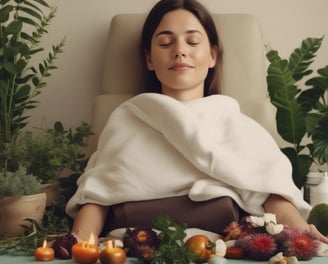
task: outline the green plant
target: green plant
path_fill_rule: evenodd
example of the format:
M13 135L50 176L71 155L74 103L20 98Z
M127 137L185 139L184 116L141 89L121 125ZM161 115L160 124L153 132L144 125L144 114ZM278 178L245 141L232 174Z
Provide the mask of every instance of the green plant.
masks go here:
M56 12L56 8L49 6L45 0L0 0L0 102L0 154L4 149L4 145L9 142L15 139L21 129L26 126L29 116L25 113L29 110L35 108L38 104L36 98L41 92L46 85L45 78L49 77L52 70L56 69L54 64L57 58L58 54L62 53L64 44L64 39L58 44L52 46L52 49L41 62L37 64L38 67L33 66L33 59L37 53L43 51L40 40L47 32L47 28L55 16ZM0 164L6 168L6 163ZM49 13L44 13L46 9Z
M21 236L13 237L2 239L0 239L0 255L4 255L4 254L16 256L33 256L36 248L42 246L43 240L51 241L63 234L61 232L57 233L58 229L53 230L52 227L42 225L37 222L33 219L25 219L27 225L22 225L25 229L25 233Z
M93 133L91 133L90 126L84 122L78 127L75 129L65 129L61 122L55 122L53 128L47 129L38 129L35 131L25 131L18 136L15 141L14 141L5 145L6 150L5 154L7 162L7 166L11 171L15 171L20 165L26 166L27 172L35 175L41 183L48 183L57 179L58 174L64 170L68 170L76 172L82 171L86 162L86 156L81 150L86 144L86 138Z
M194 253L189 250L185 245L183 240L186 236L186 224L175 221L167 216L158 216L154 221L151 228L158 230L159 232L160 245L153 258L150 263L159 264L170 263L174 264L187 263L192 263L195 258Z
M270 63L267 72L267 81L269 94L271 102L277 109L276 116L276 125L279 135L290 145L281 149L290 160L293 168L293 179L296 185L300 188L304 185L308 173L312 164L322 165L328 163L328 65L317 70L317 75L313 76L313 71L309 68L316 57L316 53L321 45L323 38L308 38L303 40L301 46L293 51L287 60L280 57L277 51L272 50L267 53L267 57ZM309 79L302 83L303 78L310 75Z
M29 195L36 194L40 192L40 182L32 174L28 174L26 170L22 165L15 172L5 171L0 171L0 183L1 181L0 190L0 197L9 196L20 197L24 195Z

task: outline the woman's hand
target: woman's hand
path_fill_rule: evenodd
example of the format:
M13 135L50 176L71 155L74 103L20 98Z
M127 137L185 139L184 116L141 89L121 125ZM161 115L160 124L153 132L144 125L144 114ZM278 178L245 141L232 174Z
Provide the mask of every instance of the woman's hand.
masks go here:
M325 236L319 232L315 225L311 224L309 224L309 232L316 238L323 242L328 244L328 237L326 236Z
M274 213L276 215L278 223L283 224L290 227L309 232L316 238L323 242L328 244L328 238L319 232L317 228L313 225L306 222L295 207L287 200L280 196L271 194L268 198L264 204L264 208L266 212Z

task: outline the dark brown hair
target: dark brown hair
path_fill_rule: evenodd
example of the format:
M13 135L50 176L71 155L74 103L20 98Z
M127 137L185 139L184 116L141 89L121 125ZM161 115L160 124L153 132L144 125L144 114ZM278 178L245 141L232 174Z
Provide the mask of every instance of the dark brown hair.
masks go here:
M219 70L222 63L222 54L218 36L215 24L211 15L205 7L196 0L160 0L151 10L148 15L143 26L141 38L141 51L144 57L146 52L150 52L151 48L151 43L154 32L160 23L164 15L169 12L179 9L184 9L192 13L199 21L206 31L211 47L216 46L218 51L216 66L209 69L204 85L204 96L220 93L220 83ZM151 86L146 88L146 91L161 93L161 85L154 72L152 71L148 71L148 82Z

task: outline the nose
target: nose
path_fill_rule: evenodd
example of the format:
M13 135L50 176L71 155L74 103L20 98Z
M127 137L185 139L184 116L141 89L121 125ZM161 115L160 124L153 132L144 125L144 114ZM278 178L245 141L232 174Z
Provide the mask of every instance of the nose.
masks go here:
M181 58L186 56L185 52L182 50L177 50L174 55L174 58L178 59L176 58Z
M184 45L181 41L177 41L175 45L175 50L174 48L173 56L175 59L185 57L186 55L186 49Z

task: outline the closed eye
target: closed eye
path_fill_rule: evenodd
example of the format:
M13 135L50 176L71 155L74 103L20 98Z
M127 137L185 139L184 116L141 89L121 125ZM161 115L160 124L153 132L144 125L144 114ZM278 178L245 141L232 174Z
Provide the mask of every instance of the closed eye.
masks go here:
M171 44L171 42L167 42L169 43L160 43L159 46L164 47L169 47Z
M190 42L186 42L191 46L196 46L200 44L199 42L195 42L189 41Z

